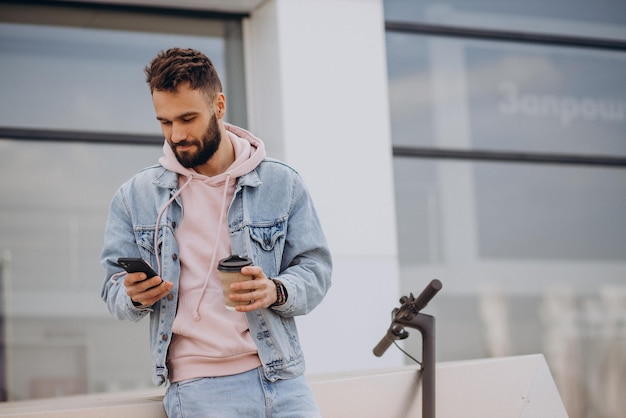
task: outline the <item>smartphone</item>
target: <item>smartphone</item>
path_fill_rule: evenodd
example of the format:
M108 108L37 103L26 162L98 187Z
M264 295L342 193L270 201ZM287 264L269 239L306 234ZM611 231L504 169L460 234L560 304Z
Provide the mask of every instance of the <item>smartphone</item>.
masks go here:
M118 264L122 267L129 273L142 272L146 274L148 279L158 275L150 265L141 258L133 258L119 257L118 260Z

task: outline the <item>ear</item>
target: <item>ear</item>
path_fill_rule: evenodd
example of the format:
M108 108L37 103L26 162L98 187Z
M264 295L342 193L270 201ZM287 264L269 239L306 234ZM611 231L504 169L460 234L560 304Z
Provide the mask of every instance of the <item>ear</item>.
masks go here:
M226 99L224 94L220 92L221 93L218 93L214 101L214 110L216 115L218 119L223 119L225 115L226 107Z

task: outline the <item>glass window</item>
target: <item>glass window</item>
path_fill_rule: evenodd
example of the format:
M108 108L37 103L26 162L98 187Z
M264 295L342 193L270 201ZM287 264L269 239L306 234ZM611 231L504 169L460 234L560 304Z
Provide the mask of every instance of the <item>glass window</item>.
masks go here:
M614 155L626 155L626 55L622 53L547 47L536 47L484 42L471 42L463 48L467 88L471 142L473 148L500 150L529 150L537 152L554 152Z
M0 173L5 180L0 185L0 194L5 197L0 203L0 250L2 269L3 297L5 301L6 381L8 400L16 400L81 393L147 387L151 386L147 323L127 323L113 319L99 296L104 273L99 263L104 228L110 200L118 187L137 170L154 163L161 154L161 146L112 145L79 143L53 143L2 139L0 143Z
M441 198L438 186L438 176L434 161L403 158L395 158L394 163L394 171L396 200L397 230L399 246L399 257L401 265L412 265L435 264L440 262L443 256L441 252L442 226L440 222L440 210Z
M390 102L390 116L392 132L393 145L424 146L434 146L436 137L434 96L435 92L430 63L429 37L386 32L388 77Z
M445 39L439 37L392 33L387 34L392 131L394 145L442 147L503 151L524 151L571 154L626 155L626 57L623 53L495 42Z
M478 246L478 257L484 259L513 260L517 259L533 261L554 260L576 262L626 262L626 219L622 214L626 213L626 170L622 169L543 165L492 163L476 163L473 168Z
M489 162L395 156L394 165L401 284L404 294L421 290L433 277L442 280L443 289L428 307L437 320L437 361L541 353L545 355L570 418L620 415L624 404L611 394L625 392L624 372L626 307L626 167L523 163L521 156L626 156L626 55L620 51L429 35L388 30L386 35L393 147L424 148L450 157L478 155L454 151L484 151L502 160ZM626 3L615 1L426 1L384 0L386 20L437 25L626 40ZM420 352L419 337L406 340L410 352ZM503 156L517 156L518 161L505 161Z
M160 135L143 69L158 51L173 46L190 47L202 50L212 59L222 78L229 101L228 117L231 122L246 126L241 25L240 21L197 18L67 7L53 8L13 5L0 5L0 112L0 127L57 131L83 131L86 142L26 141L0 137L0 193L3 197L0 203L0 329L4 329L4 361L0 361L0 394L3 400L19 400L93 392L113 391L152 387L147 320L136 323L114 320L99 297L104 273L99 261L109 203L116 189L135 172L156 162L161 153L161 145L96 144L88 142L89 132Z
M453 263L459 256L472 262L542 262L548 260L576 263L586 262L595 263L611 262L626 263L626 220L621 214L626 213L626 170L622 169L534 164L485 162L481 163L447 162L425 159L396 158L394 163L400 257L402 264L413 265ZM459 230L448 230L450 224L459 226ZM464 254L459 255L455 248L463 248Z
M38 128L137 133L160 133L159 125L154 123L154 116L149 92L142 69L159 50L172 45L191 45L204 51L210 56L221 57L223 43L218 39L205 39L193 37L169 37L165 35L156 36L146 33L132 36L137 42L128 42L130 32L60 27L44 27L26 24L1 24L0 29L0 52L3 58L0 64L0 72L5 75L0 83L0 87L11 100L1 100L0 105L0 124L6 126ZM223 74L223 61L218 59L220 66Z
M213 61L223 82L225 94L244 95L239 89L230 87L243 79L240 26L234 22L179 17L166 19L162 17L102 10L74 10L63 19L63 14L55 9L35 9L30 13L61 13L54 22L42 26L32 15L22 16L20 6L4 6L6 14L0 20L0 73L4 74L0 81L0 90L4 93L0 105L0 126L15 127L145 134L160 134L159 124L154 123L154 113L143 69L158 51L175 46L195 48L202 51ZM245 97L229 97L228 119L245 127ZM179 33L165 33L176 29L180 29ZM233 61L238 52L240 58Z
M607 394L624 391L622 360L626 354L624 335L626 320L626 222L623 215L626 210L626 169L512 163L470 162L396 158L394 162L401 286L404 293L420 291L433 277L441 280L444 288L429 305L427 312L437 318L437 360L445 361L542 353L546 358L570 417L618 416L622 406ZM420 353L421 340L413 335L405 346L412 353ZM596 396L604 402L593 402Z

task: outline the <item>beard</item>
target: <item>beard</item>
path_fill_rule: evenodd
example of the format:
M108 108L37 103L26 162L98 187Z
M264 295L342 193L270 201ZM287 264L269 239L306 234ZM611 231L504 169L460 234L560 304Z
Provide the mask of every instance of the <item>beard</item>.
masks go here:
M215 113L213 115L205 132L200 141L196 140L185 140L175 144L171 143L170 145L177 159L182 166L186 168L191 168L202 165L211 159L216 152L221 142L221 134ZM180 146L186 146L188 145L195 145L197 149L195 152L191 151L185 151L181 152L178 148Z

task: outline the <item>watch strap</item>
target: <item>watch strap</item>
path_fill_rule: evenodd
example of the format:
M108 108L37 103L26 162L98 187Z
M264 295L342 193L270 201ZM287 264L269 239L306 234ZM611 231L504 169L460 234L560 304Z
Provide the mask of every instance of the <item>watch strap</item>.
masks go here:
M279 280L271 278L270 280L274 282L276 289L277 298L276 301L269 307L273 307L280 306L286 303L288 295L287 291L283 283Z

